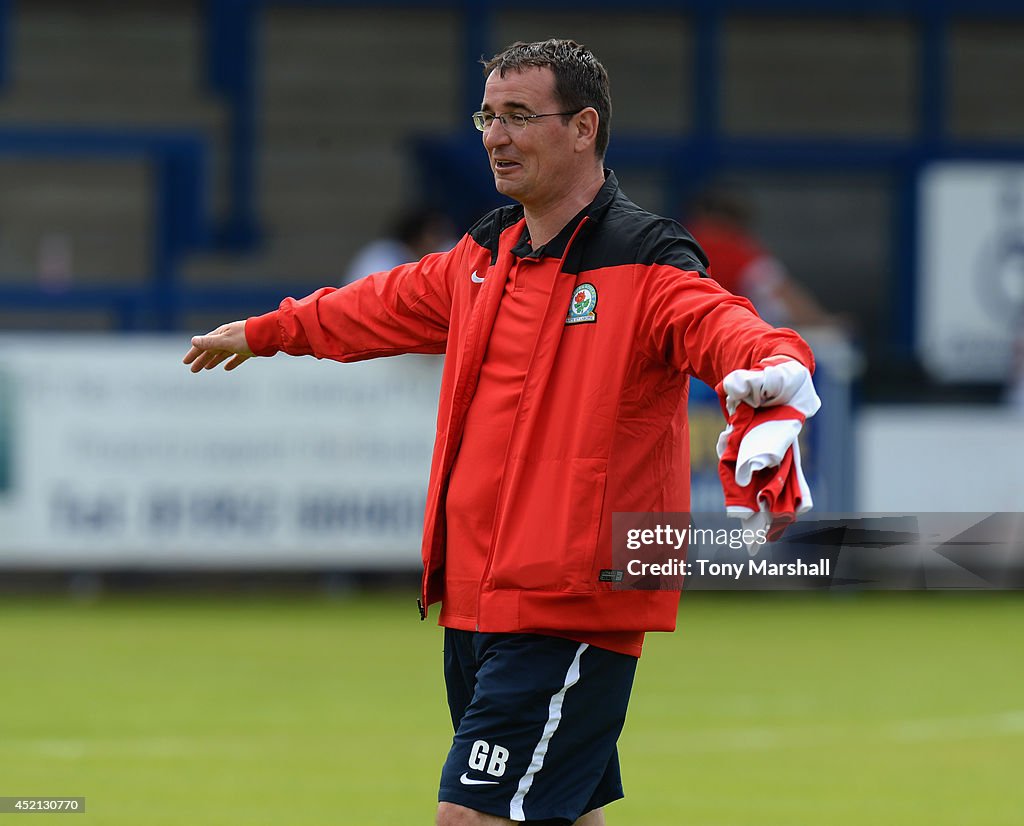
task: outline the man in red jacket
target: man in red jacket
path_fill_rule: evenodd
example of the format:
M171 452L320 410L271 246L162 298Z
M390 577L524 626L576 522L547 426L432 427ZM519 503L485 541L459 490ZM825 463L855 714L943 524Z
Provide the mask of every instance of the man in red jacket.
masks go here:
M622 796L616 747L645 631L674 629L679 591L622 590L611 585L611 513L688 511L689 467L686 407L689 374L715 385L731 372L791 360L813 369L812 352L795 333L763 324L747 300L729 294L705 275L706 259L690 235L675 222L650 214L629 201L604 163L611 111L607 74L591 52L571 40L514 44L485 64L486 82L481 110L474 115L498 190L519 203L485 215L452 249L336 289L325 288L301 300L286 299L274 313L230 323L194 340L184 361L197 371L282 352L348 361L409 352L446 353L424 531L421 613L438 601L445 633L445 676L455 735L441 778L437 824L564 823L603 824L602 806Z

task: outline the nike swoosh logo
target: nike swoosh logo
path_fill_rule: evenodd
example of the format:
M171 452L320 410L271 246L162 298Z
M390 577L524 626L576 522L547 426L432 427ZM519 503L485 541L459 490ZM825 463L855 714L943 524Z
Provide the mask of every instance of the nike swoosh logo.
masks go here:
M497 785L499 781L490 781L473 779L468 777L468 772L464 772L460 777L460 782L465 785Z
M471 274L470 278L473 283L484 283L485 279L484 277L480 277L477 275L477 271L474 270Z

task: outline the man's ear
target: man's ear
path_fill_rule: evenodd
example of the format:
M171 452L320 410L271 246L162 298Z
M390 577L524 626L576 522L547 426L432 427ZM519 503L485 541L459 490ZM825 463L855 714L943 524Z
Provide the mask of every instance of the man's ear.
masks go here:
M599 115L594 107L587 107L577 114L576 126L577 130L576 151L581 152L592 149L596 140L599 123Z

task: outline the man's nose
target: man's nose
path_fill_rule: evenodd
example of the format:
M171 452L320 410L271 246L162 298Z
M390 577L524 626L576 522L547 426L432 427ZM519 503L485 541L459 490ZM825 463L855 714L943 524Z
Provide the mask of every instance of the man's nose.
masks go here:
M485 147L489 148L506 144L510 142L509 127L506 127L499 119L495 118L487 129L483 133L483 140Z

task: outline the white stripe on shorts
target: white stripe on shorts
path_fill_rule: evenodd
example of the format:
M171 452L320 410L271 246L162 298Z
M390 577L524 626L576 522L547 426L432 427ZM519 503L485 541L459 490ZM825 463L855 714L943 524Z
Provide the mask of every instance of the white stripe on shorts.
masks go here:
M518 784L517 791L510 803L510 819L524 822L523 802L532 785L536 773L542 768L550 741L560 723L563 701L567 690L578 682L580 675L580 659L589 644L581 643L567 672L563 686L550 700L548 718L541 737L534 751L530 765Z

